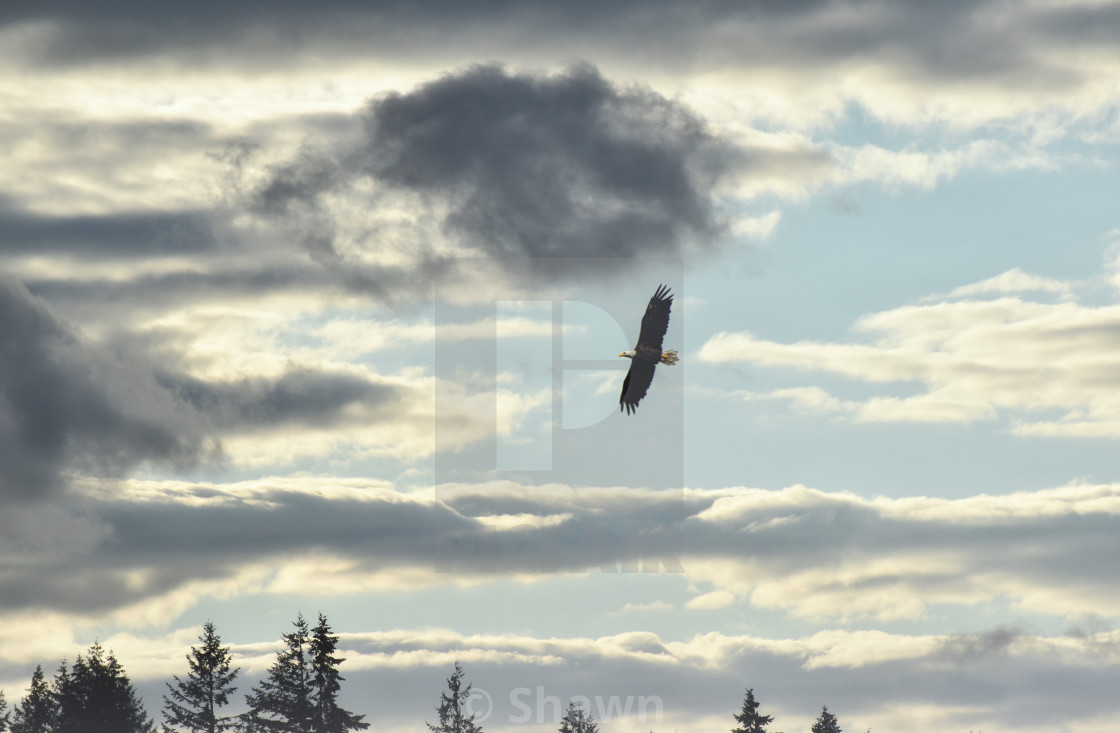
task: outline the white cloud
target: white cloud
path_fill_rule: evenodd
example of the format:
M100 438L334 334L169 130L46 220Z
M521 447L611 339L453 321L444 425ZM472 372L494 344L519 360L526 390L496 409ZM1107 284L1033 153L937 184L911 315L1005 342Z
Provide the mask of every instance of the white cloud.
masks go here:
M722 608L727 606L734 602L734 595L724 590L717 590L696 597L687 602L685 607L689 609L704 610L708 610Z
M1067 298L1073 296L1073 287L1069 282L1028 274L1018 268L1014 268L991 278L967 285L958 287L949 293L949 298L965 298L979 295L1039 292L1056 294Z
M754 217L737 219L732 226L732 232L736 236L758 239L767 239L777 227L781 218L781 212L776 210L759 217Z
M956 289L949 300L905 306L860 317L852 329L856 338L849 342L802 341L787 343L760 339L748 333L719 333L707 340L696 357L711 363L743 362L771 368L790 368L805 372L826 372L873 384L893 382L916 387L911 395L882 394L860 399L846 399L814 386L789 387L760 393L739 391L730 393L746 401L788 400L804 411L837 415L864 422L971 422L1004 416L1012 421L1016 433L1036 435L1088 435L1120 437L1120 343L1114 335L1120 327L1120 305L1083 305L1070 299L1071 283L1029 275L1016 269L996 277ZM1061 303L1044 303L1009 294L1031 291L1062 295Z

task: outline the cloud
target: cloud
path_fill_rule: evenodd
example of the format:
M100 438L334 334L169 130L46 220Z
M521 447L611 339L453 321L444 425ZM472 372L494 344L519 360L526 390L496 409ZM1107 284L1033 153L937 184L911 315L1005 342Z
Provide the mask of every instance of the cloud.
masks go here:
M445 237L456 243L460 254L477 253L512 269L528 267L533 274L548 275L552 268L588 267L588 258L611 257L627 259L680 254L686 246L708 246L724 229L713 200L714 187L741 163L738 149L709 130L703 121L683 105L642 87L612 85L594 67L583 65L551 76L509 72L498 66L476 66L441 77L406 93L393 92L374 99L363 112L366 135L354 150L307 153L274 169L272 176L256 190L255 206L263 214L297 219L314 256L327 260L340 254L335 242L336 215L330 211L327 196L366 177L389 194L417 197ZM534 258L562 258L544 263Z
M84 552L39 557L26 550L15 554L23 559L26 573L7 573L0 578L5 609L51 608L70 613L106 613L131 609L130 613L193 585L192 595L220 592L226 583L249 571L243 584L267 587L276 572L275 560L315 554L315 549L333 546L336 553L356 552L369 573L387 565L431 567L430 537L442 523L471 524L446 509L391 493L375 482L274 479L227 487L169 482L81 483L88 489L71 497L71 505L98 529ZM134 554L144 547L145 557Z
M126 620L131 631L102 640L117 650L135 680L160 686L197 634L158 629L204 599L267 594L285 598L313 597L321 604L447 584L480 586L521 578L530 589L571 582L569 573L542 573L500 558L460 564L458 574L439 573L433 548L452 538L491 538L482 548L563 546L563 537L584 537L605 515L646 529L676 525L688 584L707 589L684 607L662 601L624 606L628 618L723 608L772 609L787 616L855 625L775 638L714 632L677 638L639 630L598 636L469 633L439 628L341 629L347 679L358 710L376 710L388 730L428 707L453 661L463 661L473 682L504 704L513 688L544 686L548 694L659 695L669 715L686 717L725 706L730 717L746 684L765 679L767 708L786 720L804 714L805 689L826 700L843 700L848 718L896 722L895 711L920 706L926 730L983 722L1026 730L1060 710L1068 716L1068 693L1085 694L1085 730L1113 704L1095 692L1113 685L1118 636L1099 623L1120 610L1110 557L1094 550L1109 545L1120 506L1120 486L1078 484L1041 491L951 499L924 497L870 499L797 487L776 491L741 488L655 492L615 487L524 486L508 482L443 487L438 496L402 494L387 482L301 475L223 484L177 481L80 482L68 507L33 504L11 519L28 537L0 532L6 564L0 573L0 673L17 678L28 664L75 653L83 630L102 629L106 618ZM859 619L917 618L985 607L996 601L1026 613L1098 620L1092 627L1053 637L1013 625L912 634L863 629ZM259 676L270 660L276 639L233 644L237 663ZM1058 706L1039 705L1025 697L1036 674ZM374 703L367 694L400 683L400 696ZM609 553L580 555L587 565L618 557ZM51 634L26 634L26 628L51 628Z
M352 373L317 371L297 368L288 371L275 380L247 379L225 383L206 382L186 375L162 373L156 378L164 387L200 412L205 413L216 426L231 428L244 427L261 427L280 429L296 424L320 426L344 419L347 410L359 406L376 410L398 402L401 397L399 390L386 384L375 382ZM369 420L369 410L362 410L360 419Z
M1115 13L1109 2L1034 3L1013 7L991 0L963 0L934 5L840 0L782 3L713 2L685 11L673 3L569 3L560 8L548 2L430 4L379 2L360 7L334 0L310 10L289 3L279 7L261 5L148 8L124 1L92 13L75 3L53 4L50 10L28 7L0 16L14 59L34 69L81 69L104 63L128 64L153 57L194 70L217 59L250 72L261 68L301 70L331 61L337 68L361 61L406 75L418 68L449 68L477 58L477 48L487 48L489 57L523 65L545 65L585 57L628 76L677 77L687 73L713 86L728 78L751 79L743 99L752 117L798 124L828 124L844 114L846 104L856 104L892 124L940 122L955 128L986 125L1054 127L1055 118L1076 123L1114 103Z
M846 342L799 341L791 344L759 339L750 334L722 332L709 338L696 357L710 363L751 363L766 367L830 373L871 384L897 383L917 386L912 395L881 394L862 399L846 399L814 386L789 387L766 392L735 392L741 399L791 400L800 410L836 415L862 422L971 422L1005 417L1012 422L1012 431L1026 435L1090 435L1120 437L1120 377L1111 365L1120 360L1120 343L1113 337L1120 324L1120 308L1114 305L1084 305L1073 300L1074 284L1025 274L1017 269L952 291L951 300L904 306L861 317L852 328L856 338ZM1038 302L1018 295L1032 291L1060 295L1061 303Z
M737 603L778 611L791 617L842 622L922 618L932 607L973 607L1002 598L1023 611L1072 618L1119 613L1120 598L1110 581L1111 564L1092 549L1107 541L1120 508L1120 488L1114 485L1074 485L1042 491L957 499L867 499L795 486L777 492L742 488L664 492L604 487L530 486L508 482L440 486L436 496L398 493L388 483L302 475L225 484L162 481L82 482L69 512L39 515L34 524L46 537L65 532L71 540L45 555L18 541L8 554L18 562L0 577L0 604L6 612L35 609L72 613L124 613L147 618L144 608L181 607L234 584L261 593L307 592L326 597L454 584L479 585L510 578L541 584L584 572L638 572L650 553L673 552L701 594L687 604L691 609L716 609Z
M143 463L153 463L183 467L199 462L218 450L193 412L157 382L151 366L139 355L116 353L83 341L82 337L55 318L47 306L18 283L0 277L0 309L5 315L0 331L0 494L10 497L35 497L64 485L66 472L82 470L104 475L119 475Z
M41 256L60 253L91 260L110 257L154 257L198 253L216 246L215 239L203 212L154 214L150 213L126 213L110 215L48 216L0 209L0 225L7 233L0 247L0 254L7 256L15 254Z
M686 604L686 608L693 609L700 609L705 610L722 608L732 604L734 600L734 596L729 592L722 590L718 590L695 597Z
M1068 282L1029 274L1016 267L1001 274L976 283L958 287L949 293L948 298L965 298L978 295L1023 293L1034 292L1049 293L1065 297L1073 297L1073 286Z
M370 142L368 171L387 184L447 198L451 208L443 224L496 256L632 256L675 251L685 239L713 237L719 226L707 197L711 187L729 171L725 156L732 152L689 110L646 89L613 87L592 67L584 66L550 77L511 74L497 67L478 67L431 83L409 94L393 94L373 102L369 109Z
M130 315L138 320L130 332L110 319L91 319L96 339L58 319L42 300L14 281L2 280L0 292L6 318L0 332L0 412L0 494L32 498L63 486L71 475L118 477L145 466L182 470L225 462L227 466L289 465L303 458L351 462L387 455L406 462L431 454L435 448L432 427L435 380L423 369L411 368L385 375L354 361L368 352L348 350L326 329L318 346L283 317L292 315L257 301L255 310L230 304L220 310L202 301L152 320L140 309ZM475 416L481 396L458 382L444 391L441 409L458 420L445 437L456 449L484 438L493 430ZM466 324L462 333L447 333L448 338L468 338L483 326ZM516 319L510 322L521 332L535 333L536 325Z
M826 494L798 486L775 492L746 490L716 499L710 507L685 522L682 537L689 577L738 594L749 594L751 605L785 610L795 617L819 619L921 618L933 604L977 604L1003 597L1024 609L1060 615L1078 615L1103 607L1115 609L1118 598L1108 599L1100 564L1093 560L1092 538L1112 521L1119 508L1115 487L1073 485L1059 489L954 500L924 498L867 500L844 494Z

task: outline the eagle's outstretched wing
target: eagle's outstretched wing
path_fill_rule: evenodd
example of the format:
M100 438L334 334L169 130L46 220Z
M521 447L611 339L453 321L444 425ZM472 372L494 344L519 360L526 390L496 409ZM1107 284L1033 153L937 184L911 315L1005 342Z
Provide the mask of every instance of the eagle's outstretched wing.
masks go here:
M651 298L642 319L640 332L638 340L638 351L645 347L656 350L660 356L663 339L668 327L673 296L667 286L659 285L655 293Z
M635 412L639 402L646 394L652 382L657 361L642 359L635 357L632 361L630 368L623 384L620 399L620 411L625 408L628 415Z

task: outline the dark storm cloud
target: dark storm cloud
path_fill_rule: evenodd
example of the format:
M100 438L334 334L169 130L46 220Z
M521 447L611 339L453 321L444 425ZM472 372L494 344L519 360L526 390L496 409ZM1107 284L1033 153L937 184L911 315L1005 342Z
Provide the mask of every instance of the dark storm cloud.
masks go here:
M365 111L366 137L356 149L334 154L312 152L275 169L270 180L256 191L255 207L259 213L301 221L309 249L320 259L334 257L333 224L319 197L366 176L387 191L417 196L441 213L437 222L452 240L464 242L505 265L516 268L529 258L569 258L573 265L589 266L580 258L678 255L689 244L709 245L724 229L713 199L715 185L750 162L747 154L714 135L692 111L647 89L615 86L588 65L550 76L511 73L498 66L479 66L440 78L408 93L393 93L374 100Z
M296 59L300 50L343 56L384 56L399 61L454 64L486 47L490 58L630 58L651 70L726 69L754 65L816 70L855 60L876 61L903 71L913 79L977 80L1055 90L1085 81L1090 72L1077 71L1054 52L1080 50L1086 40L1095 45L1117 47L1115 7L1034 7L1021 9L991 0L956 0L934 3L911 0L807 0L792 2L713 0L691 3L580 0L564 3L529 1L411 3L395 0L368 3L334 0L310 6L298 3L229 3L145 4L129 0L113 3L8 3L0 15L0 24L47 21L54 30L23 45L23 55L40 64L76 64L149 55L240 58L244 65L259 65L275 59Z
M712 186L731 170L736 150L710 133L702 121L687 108L645 89L616 87L586 65L552 77L511 74L498 67L479 67L438 80L407 94L392 94L372 103L368 111L369 147L362 167L379 181L450 202L451 210L443 225L496 257L633 256L674 253L688 240L708 241L721 231L711 200Z
M38 553L20 557L17 548L8 548L7 556L20 570L0 575L0 609L54 608L83 613L117 609L170 592L193 580L219 581L234 576L244 565L271 559L279 568L285 560L324 549L361 559L367 569L430 563L433 538L439 534L460 532L474 525L446 508L390 498L367 500L296 491L264 484L259 492L239 496L201 486L178 493L178 499L196 498L196 506L180 501L141 501L74 498L74 502L98 525L107 527L104 540L69 557L43 557Z
M226 303L277 294L364 295L386 303L400 300L415 301L418 293L424 297L434 279L445 275L451 268L450 262L436 258L425 259L408 267L378 267L331 259L316 263L301 262L288 258L270 262L260 261L249 267L236 265L216 266L210 270L135 275L125 280L82 276L29 278L26 283L30 291L61 307L86 313L118 310L127 313L181 307L185 302L196 303L219 300Z
M336 279L320 269L292 264L273 264L261 263L252 268L225 267L212 271L184 271L136 276L124 281L98 277L28 278L28 290L54 303L80 303L103 307L116 303L131 309L137 308L179 306L188 298L194 301L221 296L227 299L234 296L251 297L278 292L308 292L336 285Z
M217 437L287 425L324 426L351 420L393 419L409 396L396 387L350 374L293 367L278 377L209 382L175 371L152 356L142 339L122 338L110 344L93 344L54 315L47 305L17 282L0 276L0 497L32 498L64 486L68 472L116 477L145 462L182 469L222 457Z
M161 385L208 417L212 423L221 428L263 426L268 427L294 423L317 426L339 424L340 412L351 406L362 406L372 409L387 407L399 402L402 396L397 388L371 382L355 375L295 369L276 379L245 379L227 383L207 382L187 375L162 373L157 378ZM365 423L369 418L369 413L363 413L360 419Z
M121 213L104 215L48 216L0 208L0 231L4 232L0 245L0 254L29 254L42 255L58 252L91 259L117 257L149 257L173 254L192 254L214 248L216 241L204 212L162 213Z
M647 37L677 28L696 31L727 18L743 15L782 16L829 4L824 0L809 0L753 2L748 9L733 0L707 0L689 4L686 12L673 2L640 2L633 0L605 3L588 0L554 3L543 0L514 0L416 3L405 0L332 0L312 6L296 2L267 3L260 0L233 4L210 1L169 5L120 0L92 5L80 2L6 3L0 11L0 25L49 20L59 26L56 34L33 55L46 63L68 63L179 51L196 51L221 44L245 44L248 31L266 29L291 47L309 42L364 43L399 52L436 52L435 48L418 49L413 41L435 29L453 38L465 29L492 30L499 25L508 33L511 19L522 26L528 37L557 33L601 33L605 23L616 27L615 35Z
M956 634L944 642L941 652L950 661L961 663L976 658L1004 652L1018 639L1025 635L1022 629L1001 626L978 634Z
M1114 46L1120 38L1120 5L1112 4L1091 4L1047 7L1031 24L1033 30L1043 37L1058 39L1084 47L1093 45Z
M197 461L205 451L205 437L184 407L158 385L144 363L85 343L20 284L0 275L0 497L31 497L61 486L66 469L82 468L115 476L145 460L184 465Z

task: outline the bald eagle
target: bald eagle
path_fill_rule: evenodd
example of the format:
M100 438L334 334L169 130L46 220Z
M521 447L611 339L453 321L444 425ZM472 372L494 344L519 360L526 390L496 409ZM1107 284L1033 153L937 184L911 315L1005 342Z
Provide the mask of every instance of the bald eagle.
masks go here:
M662 342L668 326L673 296L665 285L659 285L655 293L651 298L642 319L638 342L633 350L620 353L619 357L629 357L632 363L623 384L620 399L620 413L624 407L628 415L636 412L639 401L645 396L652 382L656 365L660 363L670 365L678 363L678 356L675 350L662 351Z

